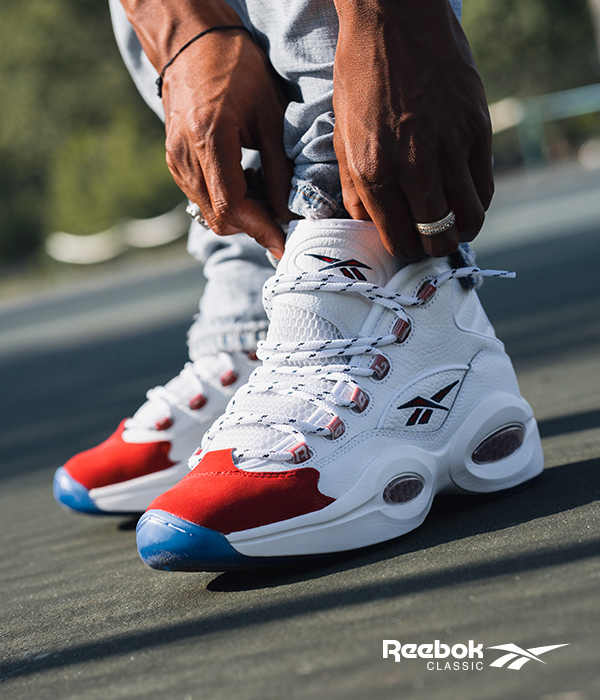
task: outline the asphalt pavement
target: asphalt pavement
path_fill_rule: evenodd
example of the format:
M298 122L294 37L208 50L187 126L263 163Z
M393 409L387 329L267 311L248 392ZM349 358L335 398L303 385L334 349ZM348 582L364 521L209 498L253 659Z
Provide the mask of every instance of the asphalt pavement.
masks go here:
M515 362L522 390L539 418L547 466L541 481L510 498L488 502L439 501L422 527L394 542L316 565L249 573L199 574L156 572L143 566L137 555L133 520L78 516L61 510L52 499L52 474L69 456L102 440L143 401L145 390L174 376L185 360L185 333L203 283L199 266L187 259L98 277L65 289L3 301L0 305L0 538L1 634L0 695L3 699L72 700L159 698L169 700L278 700L313 698L433 700L595 700L600 692L600 173L571 168L502 180L488 224L476 246L481 266L517 270L517 280L489 280L482 291L483 302ZM382 640L437 647L445 659L382 657ZM488 647L509 644L535 652L520 669L489 665L509 652ZM543 653L539 647L566 645Z

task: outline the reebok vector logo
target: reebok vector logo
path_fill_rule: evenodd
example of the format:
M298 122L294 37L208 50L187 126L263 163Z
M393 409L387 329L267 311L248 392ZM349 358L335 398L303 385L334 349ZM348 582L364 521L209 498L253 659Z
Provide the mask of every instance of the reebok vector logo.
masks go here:
M366 281L366 278L359 268L371 270L372 268L360 261L355 259L342 260L328 256L318 255L319 254L306 253L311 257L315 258L324 262L329 263L326 267L321 268L319 271L324 271L336 269L339 269L342 274L348 278L362 281Z
M420 395L398 407L398 410L409 408L415 408L414 412L410 415L405 426L412 426L418 423L420 425L429 423L435 409L449 412L449 408L440 403L460 381L457 380L441 389L428 399L421 396Z
M412 643L402 643L398 640L388 639L383 641L383 659L391 658L396 662L403 660L425 660L427 670L448 671L468 670L477 671L483 670L486 665L483 660L484 655L483 644L469 639L467 644L458 643L451 646L436 639L433 643L416 644ZM486 650L499 650L507 652L487 665L491 667L519 670L528 662L533 660L546 664L539 656L553 650L570 644L560 644L524 649L513 643L487 647Z
M497 649L510 652L500 657L490 664L490 666L500 668L506 666L507 669L517 670L521 669L523 665L532 660L538 661L542 663L546 662L539 658L540 655L555 649L569 645L567 644L562 644L523 649L515 644L512 643L490 647L486 649Z

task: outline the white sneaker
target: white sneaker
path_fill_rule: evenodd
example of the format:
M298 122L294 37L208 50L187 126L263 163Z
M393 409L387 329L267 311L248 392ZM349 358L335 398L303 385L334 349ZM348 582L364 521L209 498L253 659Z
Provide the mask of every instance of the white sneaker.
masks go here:
M57 470L54 480L54 495L59 504L71 510L91 514L142 513L155 497L178 482L188 472L187 461L207 429L224 410L235 390L245 383L258 362L246 353L221 353L202 356L194 362L188 362L180 373L166 384L149 390L146 401L131 418L123 420L117 430L106 440L96 447L78 454Z
M152 567L175 570L219 570L270 562L277 558L349 550L399 537L423 523L435 494L442 492L488 493L502 491L531 480L544 469L538 428L529 405L520 395L514 370L474 291L464 289L458 278L480 272L475 268L451 269L446 259L429 259L403 267L384 250L374 225L366 222L330 220L293 223L277 276L266 283L266 307L272 323L258 354L265 362L235 395L225 415L208 431L194 461L197 465L181 482L154 501L138 525L138 547L143 560ZM483 271L486 276L509 276L503 272Z

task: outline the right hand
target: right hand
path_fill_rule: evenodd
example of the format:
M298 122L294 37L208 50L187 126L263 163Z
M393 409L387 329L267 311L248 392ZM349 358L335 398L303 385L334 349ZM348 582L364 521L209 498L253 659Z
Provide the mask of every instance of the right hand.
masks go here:
M285 101L267 57L246 32L239 30L227 30L210 33L189 46L166 71L163 87L163 104L165 108L167 164L177 184L191 201L197 203L212 230L221 236L244 231L279 258L283 253L285 239L278 222L289 222L291 215L287 207L292 170L283 145L283 126ZM247 196L247 182L240 163L242 147L256 149L260 154L268 201L268 207Z
M334 71L335 148L339 163L345 208L354 219L373 219L388 252L411 263L425 254L436 257L446 256L457 248L460 241L472 241L482 227L493 193L491 126L484 90L466 38L447 0L419 0L403 3L392 0L335 0L340 18L340 27ZM435 222L446 216L451 208L456 214L456 223L444 232L428 236L417 233L414 222Z

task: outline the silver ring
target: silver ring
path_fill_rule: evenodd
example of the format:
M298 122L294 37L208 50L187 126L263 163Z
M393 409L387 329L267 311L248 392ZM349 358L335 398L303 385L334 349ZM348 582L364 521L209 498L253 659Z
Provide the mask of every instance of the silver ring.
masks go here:
M453 226L456 220L455 213L451 210L445 217L437 221L429 223L415 223L416 228L420 234L427 236L435 235L444 232Z
M205 219L202 215L200 208L197 204L193 203L189 203L186 208L186 212L193 220L206 229L210 229L210 227Z

